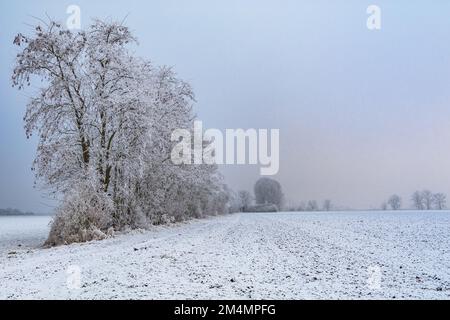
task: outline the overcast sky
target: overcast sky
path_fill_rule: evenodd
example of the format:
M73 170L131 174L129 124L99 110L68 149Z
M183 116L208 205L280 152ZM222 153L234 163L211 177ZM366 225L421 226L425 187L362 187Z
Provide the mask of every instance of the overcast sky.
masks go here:
M10 77L16 49L12 44L15 33L30 31L28 24L38 23L32 16L44 18L46 14L64 23L67 19L66 8L72 3L80 6L83 27L93 18L124 19L139 39L138 55L151 59L154 63L174 66L180 77L192 83L197 98L196 111L206 128L280 128L280 171L276 177L282 185L288 199L294 202L311 199L330 199L338 205L356 208L378 207L392 192L401 195L407 206L413 190L426 188L450 194L450 1L364 1L360 0L322 1L240 1L182 0L140 1L16 1L0 1L0 147L0 208L10 207L41 212L51 211L53 204L39 189L33 189L33 176L30 170L37 142L26 140L22 120L27 100L31 92L20 92L11 87ZM259 166L228 166L221 169L233 189L251 189L259 174ZM381 7L381 30L371 31L366 28L367 8L371 3Z

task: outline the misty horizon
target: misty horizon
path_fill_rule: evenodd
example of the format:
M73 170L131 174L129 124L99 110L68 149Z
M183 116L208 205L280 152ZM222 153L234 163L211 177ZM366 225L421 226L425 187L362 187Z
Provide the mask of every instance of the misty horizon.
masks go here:
M405 1L377 1L383 9L381 30L371 31L366 26L368 1L340 1L332 4L322 1L312 3L288 1L282 5L264 1L237 2L214 4L202 0L175 6L170 2L158 1L144 4L138 1L127 1L126 13L120 0L112 4L106 1L78 1L82 11L82 29L86 28L95 17L123 21L137 35L140 44L134 48L139 55L161 65L173 66L179 77L192 85L196 100L194 108L198 118L207 128L230 129L280 129L280 169L274 179L278 180L289 203L297 204L302 201L331 199L334 205L342 209L377 209L394 193L402 197L404 208L412 208L411 196L414 191L426 189L450 195L449 109L450 93L446 86L450 79L450 22L446 17L450 3L442 2L427 6ZM13 5L1 2L0 37L2 50L0 54L2 108L0 112L0 143L4 149L0 167L0 208L16 208L23 211L48 212L56 205L40 187L33 189L34 177L31 168L37 143L37 139L26 140L22 119L27 102L34 88L22 93L11 87L12 66L17 52L12 43L16 34L29 32L29 24L36 24L35 16L46 20L46 14L62 23L67 19L66 8L68 3L16 1ZM224 165L219 167L231 189L253 191L253 185L260 177L258 165Z

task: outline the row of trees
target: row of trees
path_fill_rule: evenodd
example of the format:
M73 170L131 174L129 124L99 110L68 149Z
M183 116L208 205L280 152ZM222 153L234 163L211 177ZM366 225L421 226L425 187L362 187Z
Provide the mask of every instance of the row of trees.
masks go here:
M168 67L157 67L148 61L134 56L128 47L137 41L126 26L116 23L108 23L97 20L85 31L74 32L53 21L36 27L32 36L17 35L14 42L20 49L17 56L12 78L13 85L21 89L39 79L42 85L30 100L24 119L27 136L37 133L38 139L37 152L33 167L38 181L52 193L61 194L63 199L53 223L48 244L53 245L87 240L104 235L110 229L135 228L210 214L219 214L227 211L228 191L214 165L175 165L170 161L171 151L175 142L170 141L172 132L180 128L193 128L194 116L192 110L194 94L189 84L177 78L176 74Z
M413 205L415 209L420 210L431 210L433 209L438 210L442 210L446 208L446 195L442 193L433 193L427 189L423 191L417 191L413 193L412 198Z
M295 206L286 206L284 202L284 197L281 189L281 185L275 180L267 178L262 178L254 185L255 198L249 191L239 191L233 198L233 210L243 212L255 209L253 206L253 199L257 205L275 205L277 210L296 211L330 211L335 208L330 200L324 200L321 205L315 200L310 200ZM446 195L442 193L434 193L428 190L414 192L411 198L414 208L418 210L442 210L446 209ZM383 203L381 208L384 210L400 210L402 207L402 198L394 193L387 201Z
M427 189L423 191L415 191L411 198L414 209L421 210L442 210L446 209L446 195L442 193L433 193ZM392 195L388 200L388 201L382 204L382 209L385 210L389 209L396 210L401 209L402 205L402 200L400 196L396 195Z
M6 208L8 209L0 209L0 216L25 216L34 215L34 213L30 212L23 212L19 210L10 208Z
M285 200L280 183L275 180L268 178L261 178L255 183L254 190L254 196L248 191L239 191L233 198L233 210L235 211L242 212L267 209L269 211L274 208L275 210L300 211L330 211L334 208L331 200L324 200L320 206L316 200L312 200L305 202L303 202L296 206L287 206Z
M266 178L261 178L255 185L255 198L249 191L239 191L233 198L233 211L245 212L254 209L253 200L255 200L256 205L275 205L278 211L282 209L288 211L330 211L335 208L330 200L324 200L321 205L315 200L310 200L295 206L286 206L280 184L274 180ZM427 189L423 191L416 191L412 196L413 207L418 210L442 210L446 209L446 195L442 193L433 193ZM387 201L383 203L381 208L384 210L400 210L402 207L402 198L394 193Z
M309 211L307 212L314 211L332 211L334 207L331 201L327 199L323 201L323 202L319 204L319 202L315 200L310 200L305 202L301 202L300 204L293 206L291 206L285 210L290 211Z

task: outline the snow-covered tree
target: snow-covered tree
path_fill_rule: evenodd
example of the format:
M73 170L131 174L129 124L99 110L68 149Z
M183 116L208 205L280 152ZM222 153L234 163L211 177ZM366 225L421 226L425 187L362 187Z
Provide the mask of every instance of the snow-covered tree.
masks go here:
M96 20L86 31L72 31L55 22L37 26L32 36L18 35L13 42L20 47L12 77L13 85L22 89L33 81L41 79L42 83L36 94L30 99L24 119L27 136L37 133L39 139L37 152L33 167L38 181L54 193L61 193L69 203L82 202L86 194L79 191L81 186L91 186L91 195L100 199L109 198L112 204L108 209L113 228L137 227L148 222L158 223L227 212L228 191L214 165L177 166L170 161L171 150L174 144L170 138L172 131L179 128L191 128L195 118L192 111L194 95L189 84L179 79L171 69L166 67L156 67L146 60L135 57L129 47L137 42L128 28L118 23ZM64 207L71 213L75 206L61 205L60 215L64 215ZM68 194L76 194L81 199L68 199Z
M434 197L432 192L428 190L424 190L421 194L422 194L423 203L425 211L426 210L432 210L433 208Z
M264 177L259 179L256 183L254 187L254 192L256 200L256 204L262 204L260 205L266 204L270 205L271 204L276 205L279 210L283 207L283 195L282 191L281 186L278 181L268 178Z
M332 210L332 204L331 200L327 200L329 199L325 200L324 200L322 208L323 208L323 211L328 211Z
M242 190L238 192L239 201L240 211L244 212L251 206L252 200L252 196L249 191L243 190Z
M308 201L306 208L306 211L319 211L319 207L317 201L315 200L312 200Z
M419 191L415 191L412 196L412 200L414 208L418 210L424 210L425 206L424 205L424 201L422 193Z
M434 208L438 210L444 210L446 207L446 195L442 193L435 193L433 196Z
M298 205L296 209L296 211L304 211L306 210L306 206L307 206L304 201L301 201Z
M396 195L392 195L388 200L388 204L392 210L399 210L401 207L401 200L400 196Z

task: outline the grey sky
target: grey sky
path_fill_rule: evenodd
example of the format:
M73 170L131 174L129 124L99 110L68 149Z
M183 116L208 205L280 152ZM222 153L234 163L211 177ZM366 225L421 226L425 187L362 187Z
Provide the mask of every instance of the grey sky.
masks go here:
M128 0L124 1L28 1L0 2L0 142L2 153L0 164L0 207L16 207L24 210L47 211L52 202L42 196L42 192L33 189L33 176L30 170L36 142L25 140L22 119L29 91L19 92L11 87L10 78L15 51L11 41L16 33L30 30L26 23L36 23L32 16L45 17L45 13L61 21L67 20L66 9L69 4L80 5L83 26L93 17L121 20L127 15L126 23L139 38L138 54L160 64L172 65L181 77L193 85L197 99L196 112L207 128L280 128L280 180L288 199L294 201L331 198L337 204L357 208L376 207L392 193L399 193L408 204L410 195L414 190L426 188L450 194L450 34L450 1L348 1L229 1L142 1ZM227 166L222 169L230 186L236 189L251 189L260 172L258 166ZM371 4L380 5L382 12L382 30L370 32L366 27L366 8Z

